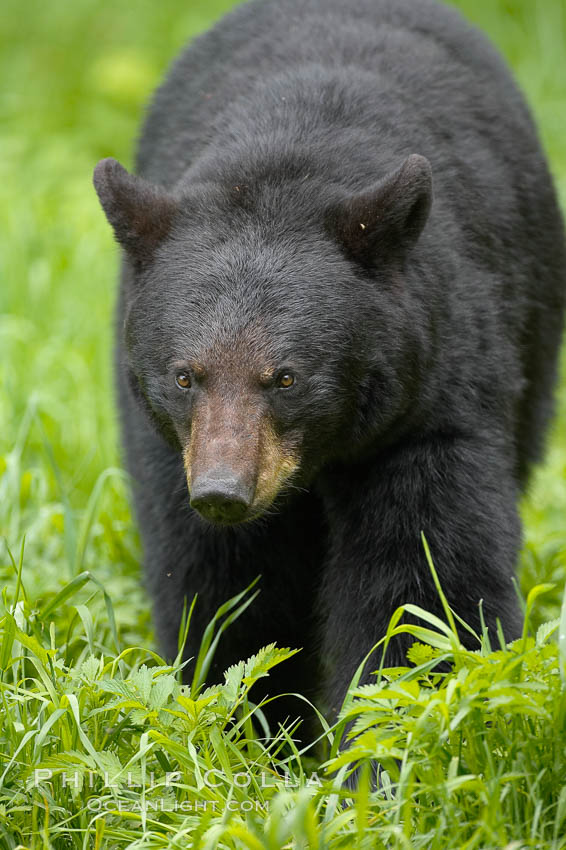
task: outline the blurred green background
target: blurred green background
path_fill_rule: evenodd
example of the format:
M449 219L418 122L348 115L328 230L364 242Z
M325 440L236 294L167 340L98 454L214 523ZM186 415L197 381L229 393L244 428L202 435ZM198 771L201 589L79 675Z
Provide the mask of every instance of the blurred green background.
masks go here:
M125 479L118 469L119 455L111 369L112 321L118 254L91 185L91 172L98 159L112 154L131 167L134 144L145 103L171 60L187 39L205 28L233 4L228 0L140 0L134 4L113 0L54 0L50 2L3 0L1 16L0 209L0 531L9 545L0 547L0 582L14 580L8 546L16 559L25 534L24 579L29 595L47 597L81 569L91 568L111 592L123 634L130 639L147 640L148 608L138 585L139 548L129 512ZM536 116L564 207L566 203L566 1L562 0L460 0L455 4L493 39L511 63ZM545 466L539 470L524 505L525 541L521 572L523 590L542 580L557 581L557 592L546 597L538 618L554 616L566 570L566 386L563 378L558 398L559 410Z

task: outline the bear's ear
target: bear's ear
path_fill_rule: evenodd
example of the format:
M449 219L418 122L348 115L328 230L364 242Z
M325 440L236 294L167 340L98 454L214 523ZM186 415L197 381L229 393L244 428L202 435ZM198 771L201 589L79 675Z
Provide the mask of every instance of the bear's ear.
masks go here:
M372 266L380 258L404 255L416 242L427 220L432 200L432 178L430 162L424 157L415 154L408 157L397 170L387 175L367 191L354 195L328 211L326 223L332 234L344 248L350 257L365 266Z
M112 158L100 160L94 171L93 182L100 201L107 217L114 230L116 239L135 261L143 264L151 259L157 246L169 232L177 207L175 199L163 189L150 183L143 178L130 174L119 162Z

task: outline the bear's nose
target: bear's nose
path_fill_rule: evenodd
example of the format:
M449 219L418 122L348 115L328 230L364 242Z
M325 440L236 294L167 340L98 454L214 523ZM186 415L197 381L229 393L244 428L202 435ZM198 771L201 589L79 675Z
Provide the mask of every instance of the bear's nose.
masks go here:
M237 478L200 478L192 485L190 505L209 521L224 524L230 524L240 522L246 517L253 498L253 491Z

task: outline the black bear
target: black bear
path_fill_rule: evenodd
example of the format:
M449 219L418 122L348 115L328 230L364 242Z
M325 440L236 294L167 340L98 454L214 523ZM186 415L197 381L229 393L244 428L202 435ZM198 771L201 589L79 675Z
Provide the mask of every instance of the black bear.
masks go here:
M425 532L444 591L456 612L479 631L479 602L492 635L499 617L508 640L517 637L520 619L512 577L521 540L517 503L533 462L539 458L551 409L565 298L566 263L563 224L544 156L525 102L495 50L455 11L429 0L250 0L183 51L155 96L142 130L135 177L110 158L98 163L93 180L124 255L118 318L117 368L124 444L145 551L145 566L159 639L165 655L174 656L184 597L199 596L186 654L194 655L203 628L219 605L261 573L262 595L229 630L216 656L212 677L269 642L305 648L268 681L269 690L319 694L320 704L333 716L363 655L384 633L394 608L408 601L438 612L439 605L420 539ZM405 663L401 640L389 650L388 663Z

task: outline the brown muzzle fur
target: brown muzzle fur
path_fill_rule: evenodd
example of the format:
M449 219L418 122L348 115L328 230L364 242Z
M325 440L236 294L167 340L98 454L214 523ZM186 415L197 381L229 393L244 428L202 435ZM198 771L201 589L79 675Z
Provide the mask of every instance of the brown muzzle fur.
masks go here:
M286 444L277 436L266 411L261 411L253 400L244 396L228 398L213 394L202 401L194 414L189 439L183 454L192 506L207 519L224 524L231 524L256 517L269 507L299 465L296 449Z

